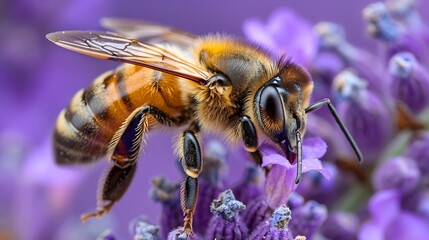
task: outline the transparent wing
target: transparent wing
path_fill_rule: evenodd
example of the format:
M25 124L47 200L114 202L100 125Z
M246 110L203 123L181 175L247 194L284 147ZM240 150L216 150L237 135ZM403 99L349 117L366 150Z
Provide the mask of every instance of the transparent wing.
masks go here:
M191 46L194 41L197 37L196 35L186 32L175 29L167 26L161 25L139 20L135 20L115 18L102 18L101 21L101 25L106 28L112 31L140 40L144 42L159 43L172 43L179 46L183 47L187 47Z
M117 34L108 32L71 31L64 31L51 33L46 36L49 40L60 46L70 50L94 57L104 59L128 63L145 67L184 78L191 80L200 84L204 84L210 74L200 67L161 47Z

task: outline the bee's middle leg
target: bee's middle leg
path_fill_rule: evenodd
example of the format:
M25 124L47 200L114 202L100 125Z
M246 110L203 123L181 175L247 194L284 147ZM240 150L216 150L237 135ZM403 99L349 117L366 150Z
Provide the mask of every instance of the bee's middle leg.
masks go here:
M198 192L198 177L202 170L203 162L200 145L194 131L190 130L186 130L182 135L179 140L179 149L181 157L181 161L183 169L187 176L182 183L181 188L180 194L181 204L184 215L184 222L182 232L188 236L192 236L193 232L192 227L193 217L196 205Z

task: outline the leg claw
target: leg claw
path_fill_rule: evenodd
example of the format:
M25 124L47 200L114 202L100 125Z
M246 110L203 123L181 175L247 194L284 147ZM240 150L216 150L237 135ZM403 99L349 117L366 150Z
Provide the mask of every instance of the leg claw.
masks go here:
M178 240L181 240L194 239L194 234L192 230L193 229L186 228L182 228L181 232L177 237Z

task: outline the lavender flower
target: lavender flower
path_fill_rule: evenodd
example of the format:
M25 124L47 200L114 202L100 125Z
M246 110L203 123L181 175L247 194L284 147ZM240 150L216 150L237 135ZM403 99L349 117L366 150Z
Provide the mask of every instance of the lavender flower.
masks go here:
M324 164L324 168L328 171L330 175L329 180L322 175L315 171L310 172L305 175L296 190L296 193L301 195L306 199L311 199L320 201L325 204L330 203L336 200L341 192L340 185L339 181L343 182L347 182L346 179L339 179L339 169L333 164L328 162ZM293 211L295 209L289 205Z
M380 240L387 239L391 240L408 239L425 239L429 234L429 220L410 212L404 211L400 208L401 195L398 190L384 190L376 193L370 200L368 205L369 209L370 219L363 224L359 232L358 237L360 239L369 239Z
M97 238L97 240L117 240L117 238L113 233L111 230L106 230L100 234Z
M294 236L301 235L305 236L311 240L312 237L328 216L328 211L325 205L316 202L312 200L306 202L303 206L295 210L292 214L292 219L290 223L290 228Z
M180 227L176 229L175 229L168 234L167 240L202 240L202 238L197 234L195 234L193 238L190 236L186 236L186 234L184 233L182 233L182 228Z
M414 160L417 164L422 175L427 175L429 172L429 132L426 131L419 136L418 136L412 141L404 154L405 156L410 158Z
M261 191L259 182L261 181L261 169L253 164L250 164L246 166L246 170L244 179L238 184L232 188L233 191L236 198L237 199L242 202L246 205L252 200L256 199L257 197L261 195Z
M389 71L391 78L390 85L393 95L397 100L402 101L415 113L418 113L427 108L429 104L429 97L427 93L429 90L429 71L417 61L413 54L406 52L400 52L392 57L389 63Z
M291 194L296 188L295 180L297 171L296 164L290 164L288 160L284 156L267 146L262 148L263 154L263 160L262 167L271 167L266 177L264 190L266 202L270 208L274 209L287 202ZM319 138L308 138L303 141L302 151L303 153L302 157L303 159L303 173L313 170L318 170L324 177L330 178L329 171L323 168L322 164L319 159L319 158L323 156L326 151L326 144Z
M243 31L247 39L260 45L274 53L276 57L285 54L296 62L305 66L309 66L317 51L317 40L313 32L309 23L290 10L285 8L274 11L265 25L260 19L249 19L244 22L243 27Z
M134 237L134 240L159 240L161 239L158 233L160 229L158 226L155 226L149 223L148 222L145 218L140 217L133 222L131 227L131 231Z
M368 22L367 31L370 35L384 40L389 41L395 40L401 35L401 30L398 23L393 20L390 15L385 4L381 2L377 2L369 5L363 10L364 19Z
M248 235L248 230L244 223L240 221L238 213L246 208L244 204L239 201L235 200L233 192L229 189L221 193L218 198L213 201L210 207L211 212L215 214L210 221L209 225L208 223L209 228L206 232L205 239L216 239L233 240L237 240L246 239Z
M407 193L415 189L419 183L420 179L420 172L415 162L411 159L400 157L395 157L383 163L376 171L374 175L374 185L377 190L398 189L403 193Z
M387 50L387 59L399 52L407 51L412 53L420 60L426 60L424 42L420 37L412 32L405 29L397 22L392 18L385 4L381 2L369 4L364 10L363 13L365 19L368 23L367 32L368 30L369 35L386 42Z
M150 194L153 200L162 204L161 215L160 223L162 236L166 237L171 230L172 229L176 228L182 224L183 218L182 208L181 208L178 190L180 188L180 184L167 182L166 177L157 177L152 180L152 188Z
M406 25L407 28L420 28L423 24L422 20L417 11L417 7L418 3L414 0L386 0L385 3L388 10L391 15L396 19L402 23Z
M61 168L54 163L51 153L51 141L45 140L39 148L34 150L20 169L20 178L18 183L21 187L17 189L16 195L19 197L15 203L18 210L16 218L22 226L26 226L26 231L20 231L20 238L26 239L43 238L51 238L50 234L55 234L50 231L46 231L45 226L54 226L65 222L64 213L68 212L68 207L71 203L73 194L79 189L79 185L88 172L83 170ZM37 202L37 208L33 207Z
M265 239L269 240L272 239L276 239L293 240L292 234L288 228L288 224L291 219L291 212L289 208L284 204L283 204L274 211L272 217L269 221L261 223L252 233L249 238L249 240L261 240Z
M288 207L292 210L296 209L304 205L305 201L303 197L299 194L296 192L292 192L292 193L289 198L287 204Z
M270 209L270 208L263 197L259 197L249 202L243 214L242 218L248 229L254 229L262 222L269 218L272 213L272 209Z
M353 240L356 238L359 228L359 224L360 224L359 220L357 216L351 213L345 212L337 211L335 212L331 212L324 223L322 225L320 231L325 238L332 240Z
M194 218L199 220L194 222L194 231L203 235L207 229L207 222L209 222L211 218L210 209L211 202L221 193L224 188L224 179L223 179L226 167L225 164L228 153L223 145L216 141L212 140L206 145L204 155L204 162L203 171L201 175L201 180L199 181L198 202L195 211Z
M382 99L386 102L390 101L390 97L386 92L387 83L384 81L379 81L386 76L384 65L377 56L363 49L356 47L347 41L343 27L338 24L330 22L320 22L314 27L319 39L319 58L324 56L321 54L329 54L328 57L333 64L325 70L320 68L320 64L315 66L315 74L316 78L325 71L331 72L324 81L329 83L327 86L328 88L333 81L335 76L345 69L351 69L364 79L368 80L368 88L384 97Z
M333 88L338 97L343 100L337 104L339 113L351 133L368 160L374 159L380 151L387 143L392 133L393 123L388 106L380 99L380 96L366 88L366 82L350 70L345 70L336 77L333 84Z
M426 218L426 220L429 220L429 191L427 190L425 190L425 191L419 194L419 198L416 205L415 206L415 212L422 216Z

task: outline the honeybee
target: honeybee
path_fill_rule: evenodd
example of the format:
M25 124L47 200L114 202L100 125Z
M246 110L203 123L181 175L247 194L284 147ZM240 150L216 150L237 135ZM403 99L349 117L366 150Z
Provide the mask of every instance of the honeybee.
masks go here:
M100 216L110 211L112 207L124 194L131 182L135 173L137 156L144 145L144 138L150 130L160 125L180 129L175 151L187 176L180 187L181 202L184 215L183 234L192 235L192 221L198 193L198 177L202 170L203 161L199 135L205 133L217 133L233 144L242 144L256 164L261 164L262 158L259 148L261 142L267 142L278 148L292 162L297 161L298 171L296 182L300 181L302 168L302 140L306 126L306 114L327 105L356 153L358 160L363 160L360 151L328 98L310 105L313 83L310 75L304 68L284 56L276 59L256 46L229 36L217 34L200 37L164 26L143 22L113 19L106 19L103 24L119 33L103 32L67 31L47 34L47 38L61 47L97 58L123 62L117 69L102 74L87 88L76 93L68 107L59 113L54 132L54 146L56 162L60 164L82 164L92 162L105 155L113 162L108 173L100 180L97 208L95 212L82 215L83 221Z

